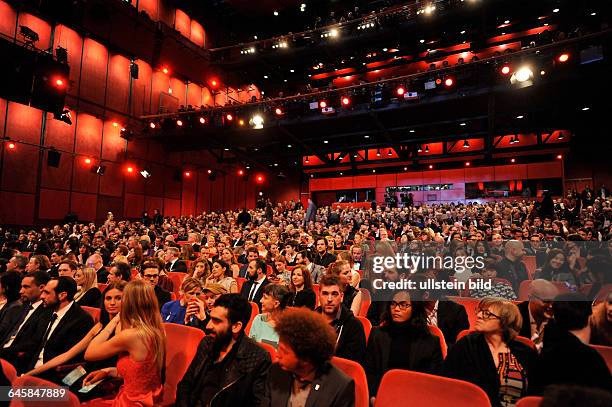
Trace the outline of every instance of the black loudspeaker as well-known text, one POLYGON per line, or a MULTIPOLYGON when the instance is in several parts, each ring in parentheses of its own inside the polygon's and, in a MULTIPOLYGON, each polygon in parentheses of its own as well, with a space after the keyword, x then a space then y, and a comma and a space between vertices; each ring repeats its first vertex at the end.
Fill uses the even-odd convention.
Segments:
POLYGON ((182 171, 179 169, 178 169, 174 172, 173 176, 173 180, 177 182, 181 182, 182 180, 182 171))
POLYGON ((130 65, 130 73, 132 78, 134 79, 138 79, 139 77, 139 66, 134 62, 133 61, 130 65))
POLYGON ((58 152, 53 150, 49 150, 48 152, 47 159, 47 164, 48 166, 58 168, 60 163, 61 157, 61 153, 58 152))

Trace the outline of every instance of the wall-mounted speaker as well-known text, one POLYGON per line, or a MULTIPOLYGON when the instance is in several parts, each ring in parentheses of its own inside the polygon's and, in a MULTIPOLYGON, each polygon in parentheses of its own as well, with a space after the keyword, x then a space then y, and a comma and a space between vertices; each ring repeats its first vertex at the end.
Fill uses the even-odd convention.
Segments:
POLYGON ((47 156, 47 165, 51 167, 58 168, 60 163, 61 157, 61 153, 53 150, 49 150, 47 156))

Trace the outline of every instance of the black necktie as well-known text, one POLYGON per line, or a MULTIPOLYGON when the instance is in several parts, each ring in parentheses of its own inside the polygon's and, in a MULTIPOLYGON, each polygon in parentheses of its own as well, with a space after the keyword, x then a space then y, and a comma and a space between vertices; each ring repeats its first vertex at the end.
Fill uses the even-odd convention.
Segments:
POLYGON ((54 323, 58 317, 57 313, 54 312, 52 315, 47 328, 44 335, 43 335, 41 344, 39 347, 38 351, 35 355, 36 359, 40 353, 44 348, 48 340, 48 338, 50 334, 51 329, 54 323))
POLYGON ((18 333, 19 328, 25 319, 28 314, 33 308, 32 304, 31 303, 28 305, 23 307, 22 312, 17 320, 10 333, 5 337, 3 341, 3 345, 14 336, 16 336, 18 333))

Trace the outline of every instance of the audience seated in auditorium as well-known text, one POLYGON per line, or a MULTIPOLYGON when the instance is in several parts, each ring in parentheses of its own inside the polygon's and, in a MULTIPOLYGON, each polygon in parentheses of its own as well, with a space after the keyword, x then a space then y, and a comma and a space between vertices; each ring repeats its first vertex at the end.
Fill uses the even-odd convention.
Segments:
MULTIPOLYGON (((12 271, 14 272, 7 272, 0 274, 0 327, 5 324, 4 317, 8 314, 12 320, 12 318, 17 318, 20 313, 16 310, 22 306, 20 293, 22 277, 19 273, 12 271)), ((8 320, 5 325, 10 325, 14 324, 14 321, 8 320)), ((0 339, 1 337, 1 329, 0 331, 0 339)))
POLYGON ((179 292, 180 299, 168 302, 163 305, 161 309, 161 314, 163 322, 168 323, 174 323, 183 325, 188 324, 189 320, 186 314, 187 307, 191 302, 195 302, 202 293, 202 287, 199 281, 190 277, 186 277, 182 283, 179 292))
POLYGON ((521 241, 511 240, 506 242, 504 250, 504 258, 497 263, 497 277, 508 280, 512 285, 514 291, 518 294, 520 282, 528 279, 528 275, 525 264, 521 260, 524 254, 524 246, 521 241))
POLYGON ((263 295, 260 301, 261 305, 261 313, 256 316, 250 328, 249 337, 258 342, 262 342, 267 343, 276 347, 278 343, 278 336, 275 330, 276 322, 279 315, 286 307, 291 296, 291 294, 286 286, 278 284, 268 284, 263 289, 263 295))
POLYGON ((154 261, 145 261, 141 267, 140 271, 141 279, 154 288, 154 292, 161 312, 161 308, 163 305, 171 300, 171 293, 165 290, 158 285, 158 283, 160 276, 160 267, 158 263, 154 261))
MULTIPOLYGON (((56 271, 56 276, 54 277, 65 276, 70 277, 74 279, 78 268, 78 264, 72 261, 68 260, 61 260, 56 271)), ((53 277, 50 271, 49 273, 50 276, 53 277)), ((77 284, 78 286, 78 281, 77 284)))
POLYGON ((531 282, 529 286, 529 300, 519 303, 518 307, 521 313, 523 323, 518 335, 531 339, 534 343, 539 353, 543 349, 545 339, 551 339, 545 343, 554 342, 556 334, 554 327, 553 313, 552 306, 554 299, 558 294, 558 289, 549 281, 541 279, 536 279, 531 282), (549 338, 552 334, 553 338, 549 338))
POLYGON ((215 301, 206 330, 208 335, 201 340, 197 352, 182 380, 178 383, 176 407, 189 407, 199 405, 208 405, 214 397, 216 406, 264 405, 265 383, 271 361, 268 353, 251 339, 245 336, 244 331, 251 314, 251 307, 246 299, 237 294, 223 294, 215 301))
POLYGON ((596 388, 572 385, 551 385, 546 388, 542 397, 539 407, 573 407, 577 406, 584 407, 609 407, 612 403, 612 392, 596 388))
POLYGON ((491 285, 491 288, 483 288, 471 289, 469 292, 469 296, 473 298, 498 297, 510 300, 517 300, 517 295, 511 286, 503 282, 495 281, 497 275, 497 271, 495 267, 495 261, 491 258, 486 258, 484 261, 484 266, 480 271, 480 276, 476 275, 471 278, 473 280, 481 279, 482 281, 491 285))
MULTIPOLYGON (((281 406, 353 407, 355 402, 355 382, 330 362, 334 352, 334 347, 336 343, 336 336, 324 317, 304 308, 294 308, 287 310, 280 315, 277 322, 276 329, 279 336, 279 344, 277 356, 277 363, 271 366, 266 383, 266 401, 263 405, 272 407, 281 406)), ((338 290, 337 294, 342 295, 338 290)))
POLYGON ((316 240, 316 253, 314 256, 313 262, 314 264, 322 266, 326 268, 332 263, 337 260, 334 254, 328 252, 328 244, 324 238, 320 238, 316 240))
POLYGON ((104 264, 102 256, 98 254, 92 254, 87 260, 86 265, 89 267, 93 267, 97 274, 97 281, 102 283, 108 281, 108 272, 104 266, 104 264))
POLYGON ((20 275, 25 275, 26 272, 25 269, 28 263, 28 258, 20 254, 16 254, 10 258, 6 265, 6 271, 8 272, 12 271, 22 274, 20 275))
POLYGON ((313 284, 318 284, 320 279, 326 274, 325 267, 317 264, 313 263, 313 255, 311 251, 305 251, 298 252, 296 256, 296 265, 304 265, 308 270, 311 276, 313 284))
POLYGON ((339 278, 344 290, 343 293, 343 305, 352 311, 354 315, 358 315, 361 308, 362 299, 362 295, 360 291, 351 285, 352 272, 351 267, 349 262, 344 260, 338 260, 330 265, 328 274, 337 275, 339 278))
POLYGON ((592 306, 585 296, 579 293, 563 293, 555 297, 552 307, 558 332, 554 343, 545 347, 531 376, 530 391, 534 394, 539 394, 550 384, 575 385, 600 388, 605 390, 612 391, 612 377, 606 363, 598 352, 589 345, 591 330, 589 324, 589 318, 592 312, 592 306))
POLYGON ((343 291, 342 289, 343 283, 338 275, 325 275, 320 282, 320 307, 316 309, 334 329, 337 337, 335 351, 335 356, 355 361, 361 363, 365 355, 366 345, 366 340, 363 325, 343 303, 343 291))
MULTIPOLYGON (((100 321, 96 323, 82 339, 68 350, 58 355, 26 373, 27 375, 38 376, 52 379, 54 375, 56 380, 61 379, 61 376, 69 373, 69 371, 64 371, 63 373, 50 371, 65 364, 73 360, 80 361, 93 338, 120 312, 123 293, 123 291, 127 283, 119 281, 114 283, 110 283, 103 292, 103 302, 100 308, 100 321)), ((117 361, 117 357, 111 357, 104 360, 88 363, 82 362, 81 365, 85 365, 89 372, 100 369, 115 366, 117 361)), ((70 386, 73 391, 81 397, 84 395, 77 392, 82 386, 82 380, 78 380, 74 385, 70 386)), ((93 398, 95 394, 102 395, 97 393, 88 393, 87 398, 93 398)))
POLYGON ((476 332, 468 335, 459 340, 449 351, 443 367, 444 375, 476 384, 486 392, 493 406, 514 405, 519 398, 527 395, 531 372, 536 359, 536 351, 523 343, 515 340, 521 328, 522 322, 522 317, 516 305, 509 301, 496 298, 485 298, 478 304, 477 320, 474 327, 476 332))
MULTIPOLYGON (((425 303, 425 308, 427 324, 438 327, 442 332, 446 342, 449 346, 455 343, 458 334, 462 331, 469 328, 469 320, 464 306, 453 301, 444 296, 438 296, 442 293, 438 290, 429 290, 423 300, 425 303)), ((417 275, 415 281, 423 280, 417 275)))
POLYGON ((314 310, 316 306, 316 295, 312 288, 313 284, 309 270, 305 265, 297 265, 291 272, 290 285, 291 297, 289 303, 290 306, 297 307, 305 307, 314 310))
POLYGON ((118 355, 117 366, 94 371, 88 374, 82 382, 85 386, 107 378, 123 378, 123 384, 113 402, 113 406, 153 405, 159 402, 163 386, 163 370, 165 365, 166 339, 157 301, 152 285, 139 280, 134 280, 127 284, 123 293, 120 314, 115 316, 99 334, 92 339, 85 353, 85 359, 89 361, 104 360, 118 355))
POLYGON ((612 289, 608 294, 605 300, 593 307, 593 312, 590 318, 591 336, 590 344, 606 346, 612 346, 612 289))
POLYGON ((551 249, 548 253, 544 265, 540 271, 536 272, 535 277, 537 279, 544 279, 550 281, 566 282, 568 284, 572 286, 577 286, 577 281, 575 275, 577 273, 570 268, 566 255, 561 249, 551 249))
POLYGON ((130 266, 126 263, 118 262, 113 262, 110 267, 110 269, 107 282, 109 283, 120 281, 128 282, 132 279, 130 266))
POLYGON ((440 370, 442 363, 442 353, 439 338, 431 334, 427 325, 427 316, 424 303, 421 298, 411 298, 411 296, 418 295, 416 290, 410 292, 406 291, 397 291, 388 305, 386 311, 383 315, 381 325, 372 329, 368 342, 364 365, 366 371, 370 395, 374 398, 378 391, 378 387, 383 376, 389 369, 402 369, 434 374, 440 370))
POLYGON ((175 247, 168 247, 165 252, 164 260, 166 264, 165 265, 165 269, 169 272, 182 272, 186 273, 187 271, 186 263, 179 259, 180 253, 179 249, 175 247))

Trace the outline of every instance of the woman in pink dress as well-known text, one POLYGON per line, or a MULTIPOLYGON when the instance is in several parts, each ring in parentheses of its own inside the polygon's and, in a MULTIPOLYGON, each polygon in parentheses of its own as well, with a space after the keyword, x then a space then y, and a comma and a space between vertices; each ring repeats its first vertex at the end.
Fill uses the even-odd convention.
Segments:
POLYGON ((112 402, 112 406, 153 406, 161 400, 162 384, 162 373, 165 363, 165 332, 163 327, 158 305, 153 288, 141 280, 134 280, 129 283, 124 290, 120 314, 113 319, 91 342, 85 353, 85 359, 92 361, 104 359, 117 355, 119 356, 116 368, 107 368, 92 372, 83 381, 84 386, 91 384, 108 377, 122 377, 124 383, 116 397, 112 402))

